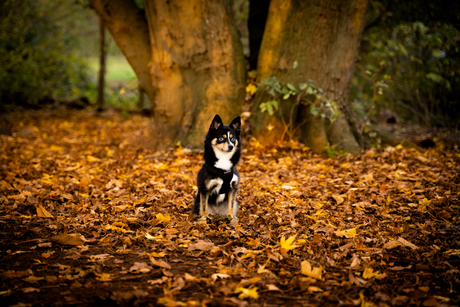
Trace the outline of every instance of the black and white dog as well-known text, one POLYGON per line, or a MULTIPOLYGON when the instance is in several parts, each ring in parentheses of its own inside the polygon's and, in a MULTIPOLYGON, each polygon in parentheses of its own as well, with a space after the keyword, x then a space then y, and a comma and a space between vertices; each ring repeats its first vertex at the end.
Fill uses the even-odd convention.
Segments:
POLYGON ((236 217, 238 210, 238 204, 236 200, 237 190, 240 179, 236 166, 240 158, 241 152, 241 141, 240 136, 241 120, 239 116, 232 121, 228 127, 224 125, 219 115, 215 115, 205 139, 204 152, 204 157, 205 163, 200 170, 197 177, 197 181, 198 191, 193 208, 192 213, 205 217, 209 214, 217 214, 226 216, 232 218, 236 217))

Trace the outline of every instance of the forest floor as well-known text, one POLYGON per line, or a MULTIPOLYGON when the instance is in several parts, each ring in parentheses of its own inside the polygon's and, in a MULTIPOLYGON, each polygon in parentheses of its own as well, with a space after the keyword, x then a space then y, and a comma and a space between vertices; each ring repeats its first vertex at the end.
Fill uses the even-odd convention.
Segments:
POLYGON ((436 148, 421 152, 399 146, 368 150, 357 156, 320 157, 298 144, 292 143, 270 148, 262 147, 255 139, 245 138, 243 155, 238 168, 242 178, 238 198, 240 208, 237 221, 214 216, 206 222, 198 221, 190 212, 196 190, 195 177, 202 164, 202 153, 177 146, 165 152, 149 150, 150 120, 139 116, 123 117, 118 115, 96 116, 87 111, 59 115, 45 111, 9 115, 8 124, 14 136, 0 135, 0 297, 1 306, 99 305, 189 306, 460 306, 460 156, 458 152, 436 148))

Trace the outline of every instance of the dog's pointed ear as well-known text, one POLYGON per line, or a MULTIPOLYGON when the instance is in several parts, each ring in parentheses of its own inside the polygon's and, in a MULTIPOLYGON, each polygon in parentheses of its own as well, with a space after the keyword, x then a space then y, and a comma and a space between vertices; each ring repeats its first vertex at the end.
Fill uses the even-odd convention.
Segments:
POLYGON ((222 120, 218 114, 216 114, 211 124, 210 129, 210 130, 214 129, 216 130, 220 128, 223 124, 222 120))
POLYGON ((237 117, 231 122, 230 126, 238 133, 240 133, 241 129, 241 119, 239 115, 238 117, 237 117))

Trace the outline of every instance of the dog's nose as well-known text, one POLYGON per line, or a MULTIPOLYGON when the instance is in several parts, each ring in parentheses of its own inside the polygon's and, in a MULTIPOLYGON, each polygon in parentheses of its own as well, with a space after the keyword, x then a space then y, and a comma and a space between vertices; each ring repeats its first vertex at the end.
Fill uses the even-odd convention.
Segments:
POLYGON ((228 147, 229 151, 230 151, 235 147, 233 145, 229 144, 228 147))

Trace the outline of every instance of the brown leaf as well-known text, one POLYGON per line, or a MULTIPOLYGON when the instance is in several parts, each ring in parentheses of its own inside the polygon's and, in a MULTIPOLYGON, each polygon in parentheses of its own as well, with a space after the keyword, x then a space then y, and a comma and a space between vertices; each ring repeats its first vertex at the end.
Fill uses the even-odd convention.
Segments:
POLYGON ((36 207, 36 211, 38 216, 40 217, 47 218, 53 218, 54 216, 44 209, 42 205, 38 205, 40 206, 36 207))
POLYGON ((160 260, 157 260, 151 256, 149 256, 149 258, 152 264, 156 266, 168 269, 171 269, 171 266, 163 260, 159 259, 160 260))
POLYGON ((343 197, 340 195, 332 195, 332 198, 336 201, 337 205, 339 205, 343 203, 344 201, 344 197, 343 197))
POLYGON ((81 237, 81 235, 63 233, 55 236, 51 238, 51 240, 63 245, 80 246, 84 244, 85 242, 81 237))
POLYGON ((209 251, 214 247, 214 243, 210 242, 202 241, 198 241, 197 243, 188 245, 188 250, 191 251, 198 250, 205 251, 209 251))

